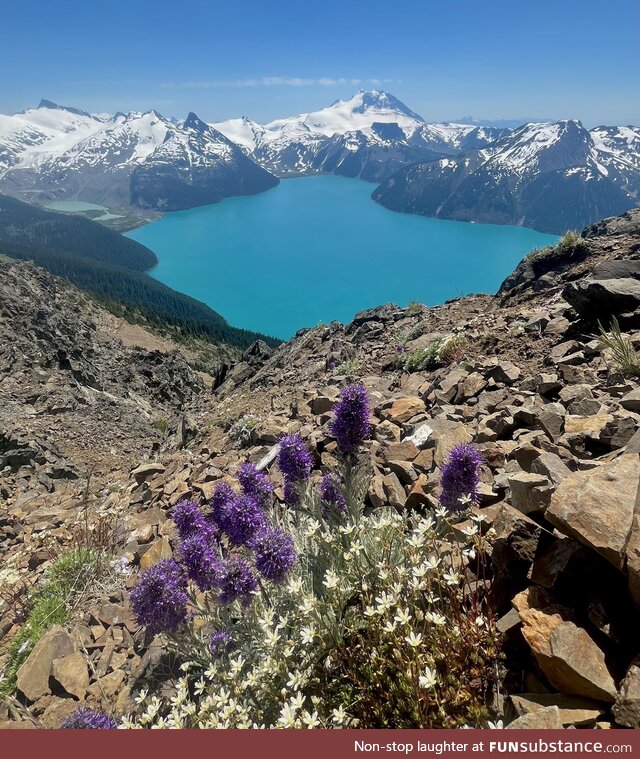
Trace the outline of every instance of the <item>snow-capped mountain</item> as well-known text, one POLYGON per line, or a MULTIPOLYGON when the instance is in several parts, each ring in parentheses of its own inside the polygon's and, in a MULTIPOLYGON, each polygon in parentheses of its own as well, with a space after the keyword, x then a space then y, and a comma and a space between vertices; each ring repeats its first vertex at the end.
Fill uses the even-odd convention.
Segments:
POLYGON ((518 224, 549 232, 561 233, 572 228, 580 229, 598 219, 622 213, 636 205, 640 179, 636 166, 638 161, 637 144, 638 131, 631 128, 599 128, 590 133, 577 121, 565 121, 526 124, 486 147, 427 163, 417 164, 403 169, 385 181, 372 195, 375 200, 394 210, 444 218, 491 223, 518 224))
POLYGON ((255 194, 276 185, 278 180, 247 157, 236 144, 198 118, 194 113, 190 113, 180 129, 175 129, 166 135, 161 145, 150 154, 147 159, 137 164, 131 174, 131 198, 134 206, 161 210, 177 210, 217 202, 225 197, 255 194))
POLYGON ((173 210, 214 202, 229 195, 256 193, 277 184, 277 179, 258 166, 235 144, 191 114, 183 124, 164 117, 155 111, 104 116, 96 116, 43 101, 40 107, 0 120, 0 156, 6 156, 0 169, 0 191, 30 200, 79 199, 116 207, 140 207, 173 210))
POLYGON ((43 99, 38 107, 10 116, 0 115, 0 173, 28 156, 34 162, 48 155, 58 154, 73 146, 78 140, 88 136, 102 128, 109 117, 94 116, 74 108, 63 108, 43 99))
POLYGON ((460 124, 426 124, 424 119, 392 95, 383 91, 360 91, 348 100, 338 100, 324 109, 274 121, 261 125, 244 118, 212 124, 215 128, 237 143, 264 168, 281 177, 327 172, 379 182, 403 166, 486 145, 503 135, 507 131, 460 124))

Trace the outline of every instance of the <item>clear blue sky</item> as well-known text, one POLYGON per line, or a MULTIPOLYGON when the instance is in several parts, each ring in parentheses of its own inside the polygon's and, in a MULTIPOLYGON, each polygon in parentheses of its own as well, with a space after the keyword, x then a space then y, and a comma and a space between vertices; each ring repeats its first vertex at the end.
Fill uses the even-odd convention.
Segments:
POLYGON ((37 104, 41 97, 93 111, 144 110, 154 107, 168 115, 184 116, 190 109, 209 122, 243 114, 260 121, 318 108, 359 89, 384 88, 429 120, 451 119, 465 115, 492 118, 581 118, 586 125, 640 123, 640 2, 634 0, 410 0, 404 2, 351 0, 237 0, 233 1, 93 0, 10 0, 2 4, 2 76, 0 80, 0 112, 9 113, 37 104))

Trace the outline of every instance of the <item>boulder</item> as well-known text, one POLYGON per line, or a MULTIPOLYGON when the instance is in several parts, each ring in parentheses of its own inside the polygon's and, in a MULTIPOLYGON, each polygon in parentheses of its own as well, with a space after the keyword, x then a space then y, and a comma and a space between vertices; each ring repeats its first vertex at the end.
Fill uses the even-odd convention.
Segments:
POLYGON ((640 412, 640 388, 636 388, 625 395, 620 399, 620 403, 623 408, 629 411, 636 412, 640 412))
POLYGON ((67 693, 82 701, 89 686, 89 675, 87 663, 83 655, 79 650, 67 656, 54 660, 52 664, 51 674, 53 677, 67 693))
POLYGON ((551 482, 547 477, 541 474, 524 472, 518 472, 508 477, 508 481, 511 491, 511 505, 524 514, 540 513, 546 509, 549 503, 551 495, 551 482))
POLYGON ((131 474, 139 485, 156 474, 162 474, 165 470, 165 466, 157 462, 153 463, 147 463, 139 466, 131 472, 131 474))
POLYGON ((392 472, 383 478, 383 486, 387 502, 393 507, 400 508, 405 505, 406 497, 405 491, 396 474, 392 472))
POLYGON ((613 713, 617 723, 624 726, 637 729, 640 728, 640 659, 636 659, 630 666, 620 686, 620 689, 613 708, 613 713))
POLYGON ((421 424, 413 433, 412 435, 405 437, 403 442, 411 442, 419 449, 425 448, 431 443, 432 445, 432 436, 434 432, 433 428, 426 424, 421 424))
POLYGON ((602 704, 583 698, 568 696, 558 693, 524 693, 510 696, 511 703, 518 717, 538 712, 553 706, 558 707, 560 720, 563 726, 585 726, 592 725, 605 710, 602 704))
POLYGON ((381 448, 380 454, 382 459, 386 464, 390 461, 405 461, 409 462, 414 460, 419 454, 419 450, 414 444, 414 443, 405 439, 402 443, 392 443, 381 448))
POLYGON ((442 434, 437 438, 434 459, 438 467, 442 467, 450 450, 456 446, 463 443, 470 443, 472 438, 465 424, 455 424, 453 427, 442 434))
POLYGON ((164 559, 172 558, 172 550, 168 540, 165 536, 155 541, 140 559, 140 567, 142 571, 150 568, 164 559))
POLYGON ((548 452, 544 452, 532 461, 530 468, 531 472, 543 475, 548 478, 556 486, 567 476, 571 474, 571 470, 566 465, 558 455, 548 452))
POLYGON ((540 588, 531 587, 514 597, 513 604, 519 614, 523 624, 522 633, 542 671, 552 686, 564 694, 580 696, 613 704, 617 694, 615 684, 605 662, 605 655, 588 633, 574 621, 570 611, 558 605, 548 593, 540 588))
POLYGON ((418 414, 425 411, 425 405, 421 398, 415 396, 411 396, 406 398, 402 398, 395 400, 389 409, 382 412, 392 423, 400 424, 409 420, 418 414))
POLYGON ((561 482, 552 497, 545 517, 562 532, 596 551, 620 569, 624 569, 626 548, 629 540, 640 487, 640 457, 636 454, 625 454, 615 460, 588 471, 572 473, 561 482))
POLYGON ((50 692, 49 681, 54 660, 64 657, 73 653, 74 649, 73 641, 69 633, 59 625, 55 625, 43 635, 17 672, 17 688, 28 700, 33 702, 50 692))
POLYGON ((560 717, 560 712, 557 706, 543 707, 536 711, 532 711, 522 716, 517 718, 508 725, 505 729, 563 729, 563 724, 560 717))
POLYGON ((633 311, 640 305, 640 281, 630 278, 616 278, 614 279, 584 279, 568 283, 563 290, 562 295, 565 300, 572 305, 577 312, 590 320, 611 318, 611 316, 633 311))

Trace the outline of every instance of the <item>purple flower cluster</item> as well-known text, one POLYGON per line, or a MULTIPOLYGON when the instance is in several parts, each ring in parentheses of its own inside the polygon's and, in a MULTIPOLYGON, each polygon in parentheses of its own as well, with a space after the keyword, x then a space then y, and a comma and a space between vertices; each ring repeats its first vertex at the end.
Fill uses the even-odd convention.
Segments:
POLYGON ((118 729, 115 721, 102 712, 81 707, 78 708, 63 721, 61 725, 61 729, 118 729))
POLYGON ((262 530, 268 525, 265 514, 256 501, 251 497, 244 495, 236 497, 228 506, 226 513, 226 532, 232 544, 237 546, 246 545, 262 530))
POLYGON ((477 500, 479 479, 479 469, 483 461, 482 456, 475 446, 467 443, 463 443, 452 448, 442 469, 441 478, 441 487, 440 504, 455 512, 461 508, 461 499, 467 497, 474 501, 477 500))
POLYGON ((140 574, 137 585, 131 590, 130 599, 131 607, 139 623, 145 626, 151 634, 174 631, 187 617, 187 579, 181 567, 172 559, 166 559, 140 574))
POLYGON ((229 518, 228 513, 230 505, 236 500, 236 493, 228 482, 221 482, 217 484, 210 502, 211 510, 209 516, 211 520, 221 531, 226 532, 229 526, 229 518))
POLYGON ((334 418, 331 424, 330 430, 335 439, 342 454, 348 457, 352 456, 363 442, 369 437, 371 429, 369 418, 371 413, 369 401, 365 387, 361 384, 350 384, 340 392, 340 399, 334 408, 334 418))
POLYGON ((219 601, 224 604, 229 604, 236 600, 240 601, 242 605, 247 606, 251 604, 251 595, 258 587, 258 582, 247 560, 233 556, 222 563, 219 578, 219 586, 220 590, 219 601))
POLYGON ((325 473, 322 478, 320 483, 319 494, 320 499, 324 505, 324 513, 327 515, 333 512, 343 512, 346 507, 346 501, 342 492, 339 487, 339 483, 337 477, 331 473, 325 473))
POLYGON ((220 563, 214 552, 212 545, 205 535, 197 534, 184 539, 180 546, 180 555, 188 576, 197 584, 201 591, 207 591, 215 587, 220 567, 220 563))
POLYGON ((226 652, 232 651, 235 647, 230 633, 226 631, 218 630, 212 632, 209 639, 209 650, 214 656, 218 656, 226 652))
POLYGON ((291 537, 281 529, 271 527, 262 531, 253 542, 252 546, 255 552, 255 566, 262 576, 271 581, 277 583, 283 582, 287 574, 295 564, 297 557, 291 537))
POLYGON ((194 501, 188 500, 181 500, 175 507, 173 511, 172 517, 178 531, 180 538, 184 540, 194 535, 204 535, 211 541, 216 535, 216 530, 214 525, 207 521, 199 506, 194 501))
MULTIPOLYGON (((220 603, 229 604, 237 600, 246 607, 252 602, 252 595, 259 587, 258 573, 274 582, 282 582, 297 558, 291 538, 281 530, 270 527, 264 508, 271 503, 273 488, 268 477, 248 461, 240 469, 238 476, 243 491, 240 495, 226 482, 217 483, 211 501, 211 511, 206 517, 195 502, 185 499, 176 505, 172 514, 180 539, 178 554, 180 565, 172 559, 163 561, 141 574, 130 596, 131 605, 138 622, 146 627, 150 634, 175 631, 187 618, 187 582, 192 580, 202 592, 217 590, 220 603), (253 564, 239 554, 237 547, 253 553, 253 564)), ((282 459, 288 486, 297 485, 309 476, 312 460, 309 452, 299 436, 289 436, 284 445, 282 459)), ((225 644, 227 633, 213 633, 210 643, 211 650, 225 644)))
POLYGON ((268 477, 264 472, 259 471, 253 463, 249 462, 245 462, 240 468, 238 472, 238 479, 243 490, 244 494, 254 499, 263 509, 267 509, 271 504, 273 490, 273 486, 268 477))
POLYGON ((309 478, 313 462, 312 456, 307 446, 300 436, 296 434, 288 434, 281 439, 278 457, 278 466, 284 476, 284 488, 285 500, 289 503, 294 505, 299 502, 300 495, 299 490, 301 484, 309 478))

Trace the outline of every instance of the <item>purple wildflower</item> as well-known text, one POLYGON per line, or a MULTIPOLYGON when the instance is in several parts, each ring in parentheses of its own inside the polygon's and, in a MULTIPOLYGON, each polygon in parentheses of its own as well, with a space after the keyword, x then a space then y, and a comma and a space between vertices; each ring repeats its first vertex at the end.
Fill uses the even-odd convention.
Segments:
POLYGON ((209 519, 221 530, 226 532, 229 525, 229 519, 228 514, 230 505, 235 501, 237 495, 229 483, 225 482, 221 482, 217 484, 210 502, 211 508, 209 519))
POLYGON ((199 507, 194 501, 188 500, 181 500, 175 507, 173 511, 172 517, 178 531, 180 538, 184 540, 193 535, 203 534, 210 540, 214 539, 216 534, 214 526, 207 521, 199 507))
POLYGON ((310 451, 300 436, 296 434, 291 434, 283 437, 280 442, 280 448, 278 456, 278 465, 285 478, 295 481, 307 480, 311 471, 313 461, 310 451))
POLYGON ((320 485, 319 493, 320 499, 325 506, 325 513, 333 511, 338 512, 344 511, 346 507, 346 501, 343 494, 340 489, 337 477, 331 473, 325 473, 322 478, 320 485))
POLYGON ((284 476, 284 489, 285 501, 290 504, 297 504, 300 498, 300 484, 309 478, 313 461, 310 451, 300 436, 296 434, 291 434, 283 437, 280 442, 280 448, 278 456, 278 465, 284 476))
POLYGON ((262 508, 266 509, 270 506, 273 489, 273 486, 268 477, 264 472, 258 471, 255 465, 250 462, 246 462, 240 466, 238 473, 238 479, 242 487, 244 494, 255 499, 262 508))
POLYGON ((342 389, 340 399, 334 408, 334 418, 331 424, 330 431, 335 438, 342 454, 346 456, 352 456, 363 442, 370 435, 371 427, 369 420, 371 411, 368 397, 365 387, 361 384, 352 384, 342 389))
POLYGON ((118 729, 115 721, 102 712, 82 707, 79 707, 62 722, 61 729, 118 729))
POLYGON ((229 632, 220 630, 212 632, 209 639, 209 650, 214 656, 218 656, 223 653, 232 651, 235 647, 235 645, 229 632))
POLYGON ((284 478, 284 498, 286 503, 293 505, 299 504, 300 499, 300 490, 302 481, 292 480, 288 478, 284 478))
POLYGON ((256 534, 267 526, 267 520, 263 511, 254 499, 246 495, 236 497, 227 507, 227 521, 226 532, 231 542, 235 545, 246 545, 256 534))
POLYGON ((276 583, 282 582, 295 563, 297 558, 292 539, 289 535, 279 528, 267 528, 258 535, 252 544, 255 554, 255 564, 258 571, 267 579, 276 583))
POLYGON ((201 591, 210 590, 215 586, 220 565, 212 549, 211 543, 204 534, 196 534, 190 536, 182 542, 179 549, 182 562, 190 579, 196 582, 201 591))
POLYGON ((137 585, 132 589, 130 596, 131 607, 139 623, 147 627, 148 633, 155 634, 166 631, 172 632, 186 619, 188 598, 186 593, 187 579, 181 567, 172 559, 166 559, 140 574, 137 585))
POLYGON ((251 602, 251 595, 258 587, 258 583, 247 561, 236 557, 233 557, 222 563, 219 579, 220 594, 219 599, 222 604, 229 604, 238 599, 244 606, 248 606, 251 602))
POLYGON ((479 469, 483 460, 479 451, 472 444, 464 443, 454 447, 449 453, 441 474, 441 487, 440 504, 452 510, 459 510, 461 506, 461 498, 467 497, 474 501, 477 500, 479 479, 479 469))

